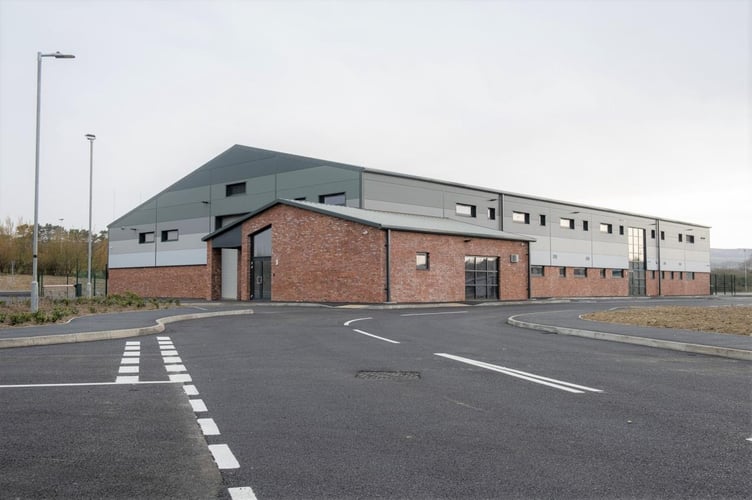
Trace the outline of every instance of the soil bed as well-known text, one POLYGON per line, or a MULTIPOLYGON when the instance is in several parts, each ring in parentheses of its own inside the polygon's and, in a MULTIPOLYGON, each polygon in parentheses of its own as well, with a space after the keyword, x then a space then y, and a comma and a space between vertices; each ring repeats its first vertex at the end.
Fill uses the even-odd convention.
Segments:
POLYGON ((649 308, 631 308, 591 313, 581 316, 585 319, 597 321, 651 327, 657 327, 690 330, 727 334, 752 336, 752 306, 687 307, 679 306, 662 306, 649 308))

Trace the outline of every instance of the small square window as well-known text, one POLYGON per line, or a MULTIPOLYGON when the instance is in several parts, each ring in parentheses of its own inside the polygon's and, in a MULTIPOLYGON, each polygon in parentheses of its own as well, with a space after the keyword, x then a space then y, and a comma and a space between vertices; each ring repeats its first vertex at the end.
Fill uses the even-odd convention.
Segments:
POLYGON ((623 269, 612 269, 612 278, 622 278, 624 277, 624 273, 623 269))
POLYGON ((470 205, 458 203, 456 205, 456 215, 467 217, 476 217, 476 205, 470 205))
POLYGON ((165 230, 161 232, 161 241, 163 242, 174 241, 178 241, 178 230, 176 229, 174 230, 165 230))
POLYGON ((546 215, 544 214, 540 214, 539 217, 539 222, 540 226, 546 226, 546 215))
POLYGON ((154 232, 141 232, 143 233, 139 233, 139 244, 143 244, 154 243, 155 239, 154 236, 154 232))
POLYGON ((612 234, 613 230, 613 228, 612 224, 608 223, 600 223, 599 230, 600 228, 600 232, 605 233, 612 234))
POLYGON ((566 218, 560 218, 560 226, 561 228, 574 229, 575 225, 575 223, 574 219, 566 218))
POLYGON ((573 271, 573 276, 582 278, 587 277, 587 269, 585 268, 574 268, 573 271))
POLYGON ((245 194, 246 192, 246 182, 239 182, 241 183, 226 184, 226 195, 227 197, 245 194))
POLYGON ((686 239, 687 243, 692 244, 694 244, 695 243, 695 239, 694 235, 687 235, 686 239))
POLYGON ((530 272, 531 276, 544 276, 544 267, 535 265, 530 267, 530 272))
POLYGON ((589 221, 585 220, 583 220, 583 231, 589 231, 589 221))
POLYGON ((530 217, 529 213, 528 213, 513 211, 512 214, 512 221, 514 222, 528 224, 530 223, 530 217))
POLYGON ((429 253, 425 252, 417 252, 416 255, 416 270, 429 270, 429 253))
POLYGON ((319 198, 319 203, 330 205, 341 206, 346 206, 346 193, 332 193, 334 194, 320 195, 319 198))
POLYGON ((687 280, 693 280, 695 279, 694 272, 685 272, 686 281, 687 280))
POLYGON ((565 278, 566 276, 566 267, 560 267, 559 270, 559 276, 565 278))
POLYGON ((493 207, 488 207, 487 210, 487 215, 489 220, 495 220, 496 218, 496 209, 493 207))

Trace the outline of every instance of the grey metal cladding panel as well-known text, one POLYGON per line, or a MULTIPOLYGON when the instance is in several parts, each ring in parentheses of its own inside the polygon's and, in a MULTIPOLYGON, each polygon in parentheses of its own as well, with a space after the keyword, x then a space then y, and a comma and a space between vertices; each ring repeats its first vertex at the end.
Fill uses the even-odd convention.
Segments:
POLYGON ((213 238, 211 242, 213 248, 236 248, 241 246, 242 225, 239 225, 213 238))
POLYGON ((308 201, 318 202, 321 195, 333 194, 342 192, 346 193, 347 202, 349 206, 351 201, 360 199, 358 195, 360 188, 358 179, 329 183, 306 187, 286 189, 278 189, 277 194, 277 198, 284 199, 293 199, 303 197, 308 201))
MULTIPOLYGON (((178 229, 179 233, 179 237, 181 238, 185 235, 190 235, 199 234, 201 237, 208 233, 208 219, 204 216, 203 218, 181 219, 175 219, 160 221, 157 227, 157 231, 170 230, 178 229)), ((155 235, 157 240, 161 237, 161 233, 155 235)))
MULTIPOLYGON (((359 188, 360 172, 336 167, 326 166, 319 166, 310 168, 277 174, 277 190, 293 190, 303 188, 308 188, 321 186, 324 187, 329 184, 347 182, 347 184, 355 185, 359 188)), ((351 194, 355 195, 356 191, 351 194)))
POLYGON ((255 210, 275 200, 276 199, 274 191, 259 193, 251 195, 247 194, 246 195, 236 196, 215 200, 212 203, 212 211, 213 215, 225 215, 247 213, 255 210))
POLYGON ((181 205, 185 205, 191 203, 201 202, 201 200, 209 201, 209 186, 203 186, 195 188, 176 190, 163 193, 158 196, 158 206, 160 210, 165 207, 181 205))
POLYGON ((113 229, 121 227, 134 227, 151 223, 153 224, 155 220, 155 210, 153 209, 136 209, 113 223, 109 227, 113 228, 113 229))
POLYGON ((439 205, 439 207, 422 206, 405 203, 397 203, 378 200, 369 199, 364 201, 364 205, 363 208, 372 210, 403 213, 428 216, 437 217, 443 217, 444 213, 443 209, 439 205))
POLYGON ((185 220, 189 220, 201 218, 203 217, 204 222, 204 226, 206 226, 206 219, 209 215, 209 207, 205 204, 199 202, 184 205, 180 205, 165 207, 160 207, 158 211, 158 222, 161 223, 173 221, 181 222, 185 220))
POLYGON ((366 172, 363 173, 364 184, 366 187, 366 193, 370 195, 367 191, 377 183, 425 189, 433 191, 458 193, 470 196, 476 196, 485 197, 498 196, 497 192, 493 190, 475 189, 468 187, 457 186, 450 183, 435 182, 428 180, 416 179, 390 175, 384 173, 366 172))

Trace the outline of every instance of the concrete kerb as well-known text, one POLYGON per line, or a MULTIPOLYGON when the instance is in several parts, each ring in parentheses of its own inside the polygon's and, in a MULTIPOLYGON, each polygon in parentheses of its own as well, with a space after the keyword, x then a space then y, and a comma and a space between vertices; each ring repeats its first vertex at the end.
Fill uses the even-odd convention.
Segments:
POLYGON ((245 315, 254 313, 253 309, 241 309, 239 310, 221 311, 176 315, 157 319, 155 325, 125 329, 84 332, 64 334, 23 337, 0 339, 0 349, 6 348, 25 347, 106 340, 110 340, 155 334, 164 331, 166 325, 174 322, 223 316, 245 315))
POLYGON ((699 354, 709 355, 748 361, 752 361, 752 351, 746 350, 672 341, 595 331, 539 324, 517 319, 521 314, 507 318, 507 323, 513 326, 551 333, 601 340, 639 345, 656 348, 666 349, 699 354))

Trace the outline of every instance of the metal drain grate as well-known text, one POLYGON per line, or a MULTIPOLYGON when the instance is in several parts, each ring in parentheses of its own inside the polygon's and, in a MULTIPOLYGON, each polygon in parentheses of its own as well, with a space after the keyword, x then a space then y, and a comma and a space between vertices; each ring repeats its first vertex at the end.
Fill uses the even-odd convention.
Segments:
POLYGON ((420 372, 410 371, 367 371, 363 370, 356 373, 356 378, 371 380, 419 380, 421 377, 420 372))

